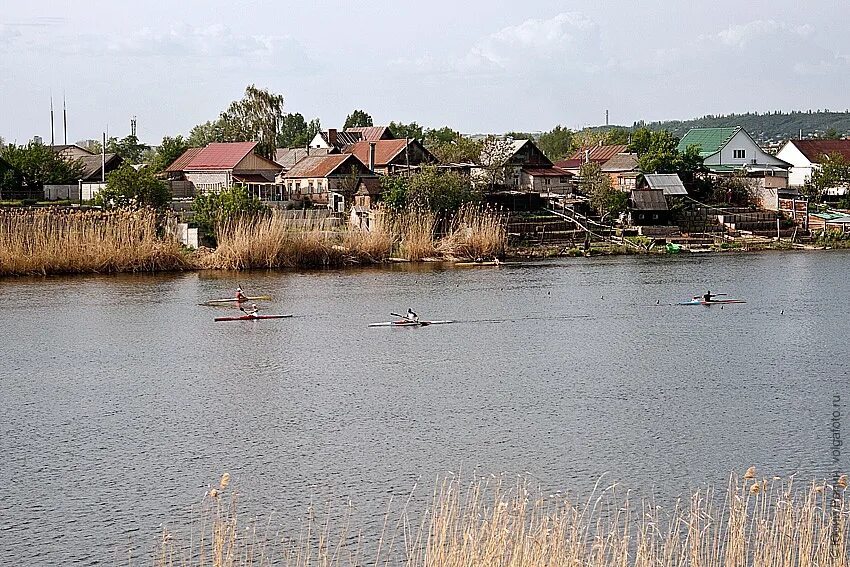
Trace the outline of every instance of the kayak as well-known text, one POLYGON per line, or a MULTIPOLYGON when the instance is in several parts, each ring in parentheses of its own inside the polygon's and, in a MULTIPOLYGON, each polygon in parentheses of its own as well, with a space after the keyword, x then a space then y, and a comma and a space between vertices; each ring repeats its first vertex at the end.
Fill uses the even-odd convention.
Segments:
POLYGON ((454 265, 463 267, 472 266, 497 266, 503 263, 499 261, 484 261, 482 262, 455 262, 454 265))
POLYGON ((215 304, 226 303, 238 303, 250 301, 265 300, 272 300, 271 296, 265 295, 260 296, 248 296, 240 300, 234 297, 233 298, 213 299, 200 304, 201 305, 215 304))
POLYGON ((454 323, 448 320, 428 321, 414 321, 400 320, 398 321, 382 322, 369 324, 368 327, 419 327, 433 325, 454 323))
POLYGON ((216 322, 227 321, 244 321, 249 320, 270 319, 274 319, 289 318, 293 316, 292 314, 286 314, 284 315, 256 315, 252 316, 248 315, 235 316, 223 317, 217 317, 214 319, 216 322))
POLYGON ((677 305, 704 305, 727 304, 739 304, 746 303, 746 300, 733 299, 713 300, 709 301, 692 299, 692 300, 685 302, 681 302, 677 305))

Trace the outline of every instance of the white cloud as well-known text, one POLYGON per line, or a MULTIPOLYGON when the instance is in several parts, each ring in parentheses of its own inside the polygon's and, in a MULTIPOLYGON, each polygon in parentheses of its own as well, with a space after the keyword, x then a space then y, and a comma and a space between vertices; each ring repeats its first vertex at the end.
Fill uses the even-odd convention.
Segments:
POLYGON ((718 40, 724 45, 741 48, 746 47, 754 43, 767 41, 773 44, 783 41, 789 36, 808 37, 812 32, 812 27, 807 25, 794 26, 785 22, 773 20, 756 20, 747 23, 729 26, 728 28, 708 37, 709 40, 718 40))
POLYGON ((555 62, 560 62, 562 70, 564 66, 580 65, 586 68, 588 63, 595 64, 603 58, 599 50, 599 31, 595 23, 583 14, 576 12, 561 13, 549 19, 529 19, 517 25, 506 27, 478 41, 455 64, 462 71, 524 70, 533 67, 547 66, 555 62))

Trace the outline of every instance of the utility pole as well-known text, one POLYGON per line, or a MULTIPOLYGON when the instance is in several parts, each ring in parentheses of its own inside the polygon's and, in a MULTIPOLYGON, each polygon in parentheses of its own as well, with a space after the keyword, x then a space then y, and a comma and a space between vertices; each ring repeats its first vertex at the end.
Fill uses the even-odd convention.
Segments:
POLYGON ((54 116, 53 99, 51 93, 50 98, 50 114, 51 136, 51 147, 55 145, 54 132, 54 116))
POLYGON ((67 121, 66 102, 64 92, 63 93, 63 136, 64 140, 63 143, 67 146, 67 121))

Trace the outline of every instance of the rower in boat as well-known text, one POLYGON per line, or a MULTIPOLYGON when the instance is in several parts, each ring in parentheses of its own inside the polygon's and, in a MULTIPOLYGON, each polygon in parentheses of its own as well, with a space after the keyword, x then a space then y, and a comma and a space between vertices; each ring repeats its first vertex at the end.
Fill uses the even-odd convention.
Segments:
POLYGON ((247 296, 243 293, 241 286, 237 286, 235 297, 237 302, 241 302, 246 300, 247 296))
POLYGON ((418 315, 414 312, 413 312, 412 308, 409 308, 405 316, 406 319, 410 322, 418 322, 419 320, 418 315))
POLYGON ((707 291, 702 297, 705 302, 707 303, 711 302, 714 297, 717 297, 717 294, 711 294, 711 292, 707 291))
POLYGON ((243 312, 249 317, 256 318, 258 317, 258 309, 257 305, 252 303, 251 307, 249 309, 245 310, 243 308, 243 312))

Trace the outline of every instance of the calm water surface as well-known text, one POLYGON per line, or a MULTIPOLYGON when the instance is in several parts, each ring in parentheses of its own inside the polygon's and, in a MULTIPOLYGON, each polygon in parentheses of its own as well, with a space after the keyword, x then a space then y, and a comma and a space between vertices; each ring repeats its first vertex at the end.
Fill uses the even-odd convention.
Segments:
POLYGON ((445 269, 436 266, 297 273, 205 274, 11 279, 0 288, 0 387, 0 564, 81 565, 143 563, 155 545, 160 523, 180 527, 209 485, 229 470, 248 512, 272 512, 283 527, 296 526, 311 503, 352 501, 359 526, 377 536, 390 495, 407 495, 418 481, 428 494, 435 479, 450 472, 528 474, 547 491, 589 492, 600 475, 665 500, 707 483, 723 485, 730 471, 756 464, 761 474, 831 476, 828 428, 834 394, 850 399, 846 366, 850 254, 809 252, 693 257, 577 259, 489 268, 445 269), (265 312, 294 313, 293 319, 213 324, 213 317, 232 312, 196 305, 206 299, 229 296, 237 285, 276 297, 265 312), (424 318, 453 319, 457 324, 424 328, 367 328, 410 306, 424 318), (705 308, 669 305, 706 289, 749 300, 747 304, 705 308))

